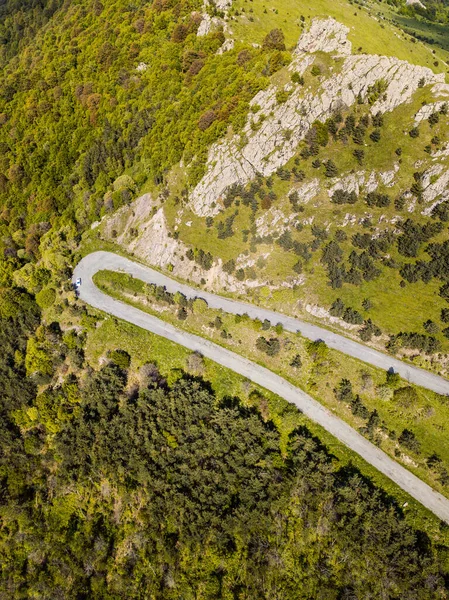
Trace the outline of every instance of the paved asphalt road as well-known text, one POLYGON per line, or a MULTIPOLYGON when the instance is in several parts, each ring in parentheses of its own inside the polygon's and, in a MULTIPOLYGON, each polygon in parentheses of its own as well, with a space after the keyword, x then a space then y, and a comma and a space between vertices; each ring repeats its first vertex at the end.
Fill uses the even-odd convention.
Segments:
POLYGON ((311 339, 322 339, 331 347, 383 369, 392 368, 409 381, 444 394, 449 394, 449 381, 402 362, 321 328, 275 312, 201 291, 179 283, 154 270, 109 252, 95 252, 83 258, 75 269, 73 279, 81 278, 80 298, 92 306, 202 354, 206 357, 238 373, 296 405, 305 415, 320 425, 388 477, 437 516, 449 524, 449 500, 444 497, 392 459, 306 393, 267 369, 201 337, 183 331, 147 313, 114 299, 103 293, 93 284, 92 277, 98 271, 104 269, 126 272, 143 281, 163 285, 171 292, 181 291, 188 297, 200 297, 205 299, 209 306, 236 314, 246 313, 253 318, 268 319, 274 324, 280 322, 290 331, 300 330, 303 335, 311 339))

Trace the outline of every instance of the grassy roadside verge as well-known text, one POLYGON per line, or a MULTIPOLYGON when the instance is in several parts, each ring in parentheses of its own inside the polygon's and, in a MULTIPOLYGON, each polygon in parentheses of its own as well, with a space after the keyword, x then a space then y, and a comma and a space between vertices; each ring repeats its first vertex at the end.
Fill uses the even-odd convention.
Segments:
MULTIPOLYGON (((435 540, 443 544, 449 542, 449 529, 434 515, 360 457, 348 449, 325 430, 308 419, 294 407, 283 399, 252 383, 233 372, 205 358, 202 377, 211 384, 219 399, 225 396, 238 396, 243 403, 257 406, 266 419, 273 420, 281 433, 282 441, 284 445, 290 432, 300 425, 306 425, 310 431, 325 443, 342 468, 349 466, 359 469, 361 473, 395 499, 399 506, 409 504, 403 509, 407 523, 426 532, 435 540)), ((167 340, 130 324, 107 316, 98 327, 89 331, 86 343, 86 357, 92 366, 100 363, 109 350, 120 348, 130 353, 133 358, 131 369, 135 371, 145 362, 155 362, 163 375, 172 381, 180 376, 182 370, 186 370, 186 364, 191 353, 186 349, 167 340)))
POLYGON ((203 300, 198 299, 182 308, 175 299, 170 305, 160 289, 156 299, 153 287, 122 273, 100 272, 95 275, 95 283, 107 293, 161 318, 184 330, 197 334, 247 357, 275 372, 306 391, 379 446, 392 457, 440 492, 447 495, 445 470, 449 463, 449 449, 447 443, 446 425, 449 417, 449 408, 445 398, 400 380, 388 380, 386 373, 321 345, 314 344, 298 335, 286 332, 272 324, 267 324, 209 309, 203 300), (279 350, 270 356, 255 345, 261 336, 268 340, 278 340, 279 350), (338 400, 335 392, 340 386, 342 380, 351 381, 352 397, 338 400), (400 439, 404 430, 414 433, 416 445, 400 439), (438 466, 428 467, 428 458, 436 453, 439 458, 438 466))

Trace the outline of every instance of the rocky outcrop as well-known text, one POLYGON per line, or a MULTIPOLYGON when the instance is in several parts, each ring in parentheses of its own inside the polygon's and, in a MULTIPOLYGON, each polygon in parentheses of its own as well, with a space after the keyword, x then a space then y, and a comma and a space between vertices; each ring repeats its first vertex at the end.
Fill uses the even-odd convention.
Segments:
POLYGON ((296 192, 298 196, 298 202, 302 204, 306 204, 316 197, 320 191, 320 183, 318 179, 314 178, 297 188, 290 189, 289 196, 292 192, 296 192))
MULTIPOLYGON (((200 285, 204 279, 207 289, 219 291, 225 290, 236 293, 245 293, 247 289, 264 286, 274 289, 278 286, 271 286, 268 281, 250 280, 239 281, 235 277, 224 272, 221 259, 215 261, 209 270, 202 269, 196 262, 189 260, 186 256, 188 246, 171 235, 163 208, 158 206, 158 201, 153 199, 150 194, 145 194, 130 205, 122 208, 113 215, 104 219, 101 225, 101 231, 104 238, 113 240, 130 252, 149 264, 161 269, 170 269, 171 274, 200 285)), ((292 277, 282 284, 288 286, 301 283, 302 278, 292 277)), ((245 262, 242 256, 238 267, 243 266, 245 262)), ((247 260, 245 266, 251 266, 251 260, 247 260)))
POLYGON ((424 120, 428 119, 432 113, 438 113, 445 104, 447 104, 447 101, 440 101, 433 103, 424 105, 415 115, 415 126, 424 120))
POLYGON ((214 3, 217 9, 220 10, 225 11, 229 9, 232 5, 232 1, 234 0, 214 0, 214 3))
POLYGON ((422 212, 423 215, 429 216, 435 206, 446 200, 449 200, 449 169, 445 171, 442 165, 436 165, 428 170, 425 175, 423 181, 424 190, 423 195, 424 202, 431 205, 426 206, 422 212), (440 175, 434 182, 433 179, 438 175, 440 175))
POLYGON ((272 207, 256 220, 255 224, 257 229, 257 235, 263 237, 269 235, 274 235, 282 233, 286 228, 296 220, 296 216, 294 214, 287 217, 283 211, 277 208, 272 207))
POLYGON ((198 28, 197 32, 197 36, 201 37, 206 35, 212 31, 219 28, 225 24, 223 20, 217 17, 212 17, 206 12, 202 14, 202 19, 198 28))
MULTIPOLYGON (((345 58, 340 71, 321 81, 318 90, 313 92, 298 85, 289 84, 284 88, 289 95, 286 101, 279 104, 277 98, 278 88, 273 85, 257 94, 250 103, 261 108, 255 115, 249 116, 242 134, 216 143, 210 148, 206 174, 193 191, 190 200, 190 206, 197 215, 205 216, 217 214, 220 209, 219 201, 227 187, 235 183, 245 184, 259 173, 267 177, 291 159, 315 120, 324 121, 337 109, 343 105, 349 107, 355 103, 359 95, 365 98, 372 93, 372 86, 382 80, 384 90, 370 108, 372 113, 391 111, 402 103, 409 101, 424 77, 426 84, 444 82, 444 75, 435 75, 430 69, 413 65, 395 58, 372 55, 350 55, 345 58)), ((332 19, 314 21, 311 30, 302 35, 290 68, 301 73, 313 62, 315 56, 306 49, 321 50, 327 48, 342 55, 348 47, 344 44, 348 29, 332 19), (312 29, 317 37, 311 36, 312 29)))
MULTIPOLYGON (((338 190, 344 190, 348 192, 354 192, 358 195, 360 194, 362 186, 365 184, 366 177, 366 173, 363 171, 351 174, 342 177, 334 184, 331 187, 328 191, 329 199, 338 190)), ((375 184, 377 188, 377 181, 375 184)))
POLYGON ((225 52, 232 50, 234 47, 235 43, 234 39, 230 38, 229 38, 224 41, 224 42, 221 47, 217 50, 216 55, 221 55, 225 52))
POLYGON ((328 19, 315 19, 312 23, 310 29, 302 35, 294 52, 300 55, 304 53, 314 53, 320 51, 328 53, 334 53, 339 56, 350 56, 352 49, 352 43, 346 38, 349 32, 349 28, 345 26, 331 18, 328 19))

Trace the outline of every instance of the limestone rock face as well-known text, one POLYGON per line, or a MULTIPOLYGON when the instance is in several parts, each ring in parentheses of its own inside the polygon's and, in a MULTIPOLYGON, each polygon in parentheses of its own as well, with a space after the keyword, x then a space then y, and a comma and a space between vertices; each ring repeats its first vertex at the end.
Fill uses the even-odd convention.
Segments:
POLYGON ((330 53, 335 53, 341 56, 347 56, 351 54, 352 46, 351 42, 347 38, 350 29, 331 18, 327 19, 315 19, 312 23, 310 29, 301 36, 295 51, 297 54, 308 53, 313 53, 319 51, 330 53))
POLYGON ((360 95, 365 99, 371 92, 371 87, 382 79, 385 90, 370 108, 372 113, 385 113, 410 100, 423 78, 426 84, 441 84, 444 80, 444 74, 435 75, 430 69, 413 65, 395 58, 373 55, 350 55, 350 44, 346 38, 349 29, 332 19, 314 20, 310 30, 301 36, 289 69, 302 73, 315 59, 313 52, 320 51, 334 52, 345 57, 340 71, 321 81, 317 91, 311 92, 299 85, 289 84, 284 88, 290 95, 285 102, 279 103, 276 96, 279 88, 273 85, 257 94, 251 102, 252 106, 260 106, 260 111, 249 116, 242 134, 214 143, 209 152, 206 173, 191 194, 190 207, 199 216, 213 216, 220 211, 220 199, 229 186, 236 183, 245 184, 259 174, 269 176, 292 158, 314 121, 325 121, 336 110, 342 106, 351 107, 360 95))
MULTIPOLYGON (((144 194, 128 206, 123 207, 114 214, 106 218, 101 225, 103 236, 107 239, 113 239, 126 249, 151 265, 161 269, 167 269, 170 264, 170 272, 183 279, 199 284, 204 280, 208 289, 219 291, 225 289, 231 292, 244 293, 247 289, 267 285, 268 281, 250 280, 240 281, 235 277, 224 272, 221 259, 215 261, 209 270, 202 269, 197 263, 186 258, 186 254, 189 246, 171 236, 163 208, 157 208, 158 202, 153 199, 150 194, 144 194)), ((292 285, 301 281, 297 278, 291 277, 284 285, 292 285)), ((250 262, 245 266, 251 266, 250 262)))
POLYGON ((431 214, 433 208, 442 202, 449 199, 449 170, 445 170, 441 165, 436 165, 427 171, 423 179, 423 184, 424 188, 423 197, 424 202, 428 204, 422 212, 422 214, 427 216, 431 214), (436 175, 440 175, 434 183, 430 183, 436 175))
POLYGON ((447 104, 447 101, 440 101, 433 103, 424 105, 415 115, 415 126, 424 120, 428 119, 432 113, 436 112, 438 113, 443 106, 443 105, 447 104))
POLYGON ((223 54, 225 52, 232 50, 234 47, 235 43, 234 39, 230 38, 229 38, 227 39, 226 39, 222 46, 217 50, 216 54, 219 55, 223 54))
POLYGON ((214 2, 217 8, 217 9, 225 11, 229 8, 230 8, 232 4, 232 0, 215 0, 215 2, 214 2))
MULTIPOLYGON (((362 187, 365 183, 366 179, 366 175, 365 171, 361 171, 356 173, 341 177, 336 183, 332 185, 328 192, 330 199, 335 192, 340 189, 349 192, 354 192, 359 195, 362 187)), ((375 185, 377 186, 377 182, 375 185)))
POLYGON ((197 31, 197 36, 200 37, 204 36, 211 32, 212 30, 217 29, 224 24, 223 20, 217 17, 212 17, 207 13, 202 14, 202 19, 197 31))

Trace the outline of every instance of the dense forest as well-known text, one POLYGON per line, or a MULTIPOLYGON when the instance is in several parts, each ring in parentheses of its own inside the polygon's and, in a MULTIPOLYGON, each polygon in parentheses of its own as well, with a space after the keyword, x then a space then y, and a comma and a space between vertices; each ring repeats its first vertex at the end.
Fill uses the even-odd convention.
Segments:
POLYGON ((56 216, 65 213, 64 220, 82 228, 95 219, 128 201, 147 177, 161 183, 167 170, 183 157, 188 163, 195 156, 191 175, 194 179, 199 176, 208 146, 232 124, 237 128, 242 124, 251 98, 266 80, 263 74, 270 52, 247 52, 237 63, 235 54, 219 57, 214 54, 225 39, 220 31, 197 38, 201 3, 195 0, 168 1, 151 3, 139 2, 132 6, 120 1, 104 5, 100 2, 68 3, 48 27, 44 27, 19 55, 15 56, 22 28, 32 39, 36 11, 42 22, 57 8, 54 2, 25 9, 8 2, 3 9, 8 14, 3 23, 4 62, 0 92, 0 163, 1 249, 9 255, 29 260, 40 256, 39 241, 54 223, 56 216), (132 176, 115 181, 127 171, 132 176))
POLYGON ((169 386, 154 364, 143 365, 131 384, 128 353, 118 350, 111 353, 108 362, 96 373, 87 364, 37 393, 35 380, 26 377, 23 356, 33 330, 40 340, 51 339, 57 361, 72 361, 75 347, 83 363, 82 341, 39 323, 39 311, 30 296, 17 295, 2 302, 1 342, 3 349, 0 366, 2 380, 0 489, 1 497, 0 561, 2 565, 1 598, 312 598, 441 598, 449 587, 449 548, 434 545, 426 535, 409 527, 395 502, 349 466, 342 469, 323 444, 303 426, 290 434, 286 453, 280 452, 280 435, 273 423, 265 420, 255 408, 244 407, 236 397, 217 398, 210 384, 198 377, 181 373, 169 386))

